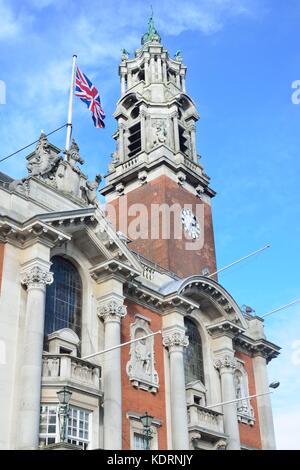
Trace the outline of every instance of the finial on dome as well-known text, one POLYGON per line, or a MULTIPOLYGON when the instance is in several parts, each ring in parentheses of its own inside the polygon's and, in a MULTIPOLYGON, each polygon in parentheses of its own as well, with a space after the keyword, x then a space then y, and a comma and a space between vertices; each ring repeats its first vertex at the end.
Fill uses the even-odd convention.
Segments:
POLYGON ((161 38, 158 32, 155 27, 153 16, 154 18, 153 8, 151 4, 151 14, 148 21, 148 29, 146 33, 142 36, 141 43, 143 45, 149 42, 160 42, 161 38))

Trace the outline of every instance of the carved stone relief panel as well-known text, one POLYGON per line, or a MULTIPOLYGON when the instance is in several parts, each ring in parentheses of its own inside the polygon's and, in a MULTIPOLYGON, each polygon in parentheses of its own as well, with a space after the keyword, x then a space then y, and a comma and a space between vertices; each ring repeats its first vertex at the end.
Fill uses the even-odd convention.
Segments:
POLYGON ((237 406, 238 420, 241 422, 252 425, 255 423, 254 412, 253 408, 250 403, 250 401, 247 397, 249 396, 248 380, 247 373, 242 363, 238 361, 237 363, 237 367, 234 374, 234 379, 236 395, 237 399, 241 400, 237 402, 237 406))
POLYGON ((167 143, 167 124, 166 119, 152 119, 151 121, 152 133, 152 147, 155 147, 165 143, 167 143))
MULTIPOLYGON (((127 374, 134 387, 149 391, 153 393, 156 393, 159 387, 159 379, 157 371, 155 369, 154 344, 154 336, 142 339, 131 344, 130 351, 130 359, 127 364, 126 368, 127 374)), ((135 322, 131 324, 131 340, 142 338, 152 333, 149 325, 150 321, 144 317, 135 314, 135 322)))

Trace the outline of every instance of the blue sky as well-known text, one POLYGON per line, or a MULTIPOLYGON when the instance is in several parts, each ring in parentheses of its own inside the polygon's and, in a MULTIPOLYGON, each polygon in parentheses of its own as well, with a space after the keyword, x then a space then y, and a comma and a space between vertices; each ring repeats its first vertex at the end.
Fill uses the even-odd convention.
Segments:
MULTIPOLYGON (((300 78, 300 55, 299 40, 300 2, 296 0, 230 0, 152 0, 157 26, 164 44, 173 55, 180 48, 188 67, 187 90, 197 104, 201 117, 197 130, 198 151, 206 171, 212 178, 212 186, 218 193, 214 201, 214 224, 219 268, 269 242, 273 246, 266 252, 225 272, 219 280, 233 295, 240 304, 250 304, 260 315, 300 296, 299 261, 300 218, 299 177, 300 171, 299 148, 300 107, 291 102, 292 82, 300 78)), ((69 79, 72 54, 77 52, 79 65, 101 90, 102 103, 107 115, 105 130, 94 129, 88 112, 80 101, 74 103, 74 134, 86 161, 85 170, 92 179, 97 172, 105 173, 114 146, 111 136, 116 127, 112 114, 119 95, 119 81, 117 73, 121 47, 133 52, 139 45, 141 35, 145 30, 150 7, 145 1, 96 1, 82 2, 67 0, 0 0, 0 79, 6 82, 7 104, 0 106, 0 158, 36 139, 41 130, 50 131, 66 122, 69 79)), ((283 347, 281 357, 270 364, 270 379, 279 378, 282 386, 273 394, 274 415, 278 448, 300 448, 300 304, 266 319, 266 329, 269 339, 283 347)), ((0 170, 17 177, 25 176, 24 152, 0 165, 0 170)), ((65 136, 63 132, 54 135, 52 142, 63 147, 65 136)))

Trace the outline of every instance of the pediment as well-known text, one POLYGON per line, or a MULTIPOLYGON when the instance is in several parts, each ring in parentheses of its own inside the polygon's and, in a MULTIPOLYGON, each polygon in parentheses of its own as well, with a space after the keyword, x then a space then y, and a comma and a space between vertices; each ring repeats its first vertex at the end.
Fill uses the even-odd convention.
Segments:
POLYGON ((218 325, 225 321, 228 327, 235 325, 245 329, 247 328, 247 323, 243 316, 239 306, 228 292, 217 282, 204 276, 199 276, 195 275, 186 278, 182 280, 174 281, 160 291, 165 294, 174 291, 178 294, 195 302, 198 304, 201 311, 207 318, 207 323, 212 325, 214 324, 218 325))
POLYGON ((111 267, 113 261, 119 263, 135 275, 140 275, 142 271, 142 267, 133 254, 131 253, 126 244, 115 231, 104 216, 100 209, 93 207, 94 208, 79 209, 67 211, 47 213, 38 215, 28 221, 27 223, 35 221, 43 224, 44 230, 58 230, 62 233, 77 246, 81 253, 85 255, 92 266, 100 266, 108 263, 111 267))

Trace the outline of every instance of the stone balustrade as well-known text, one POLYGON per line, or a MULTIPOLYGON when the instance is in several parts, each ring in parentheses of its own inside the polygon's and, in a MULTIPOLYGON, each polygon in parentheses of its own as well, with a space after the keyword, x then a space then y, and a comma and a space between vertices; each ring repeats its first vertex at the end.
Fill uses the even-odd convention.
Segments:
POLYGON ((223 425, 223 414, 214 410, 207 408, 201 406, 196 404, 188 405, 188 420, 189 426, 198 426, 212 432, 222 433, 224 432, 223 425))
POLYGON ((125 171, 135 166, 139 163, 138 157, 134 157, 136 158, 133 158, 129 160, 124 163, 123 162, 122 169, 124 171, 125 171))
POLYGON ((101 374, 101 367, 81 359, 67 354, 43 354, 42 381, 44 384, 56 382, 61 383, 66 381, 71 382, 75 386, 77 385, 80 389, 80 386, 91 388, 96 392, 100 392, 101 388, 101 384, 100 380, 101 374))
POLYGON ((143 277, 148 280, 152 281, 154 279, 155 271, 155 270, 144 264, 143 265, 143 277))

